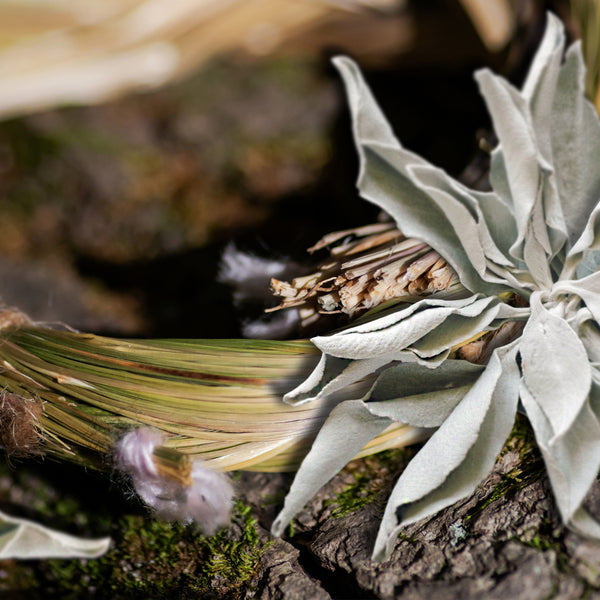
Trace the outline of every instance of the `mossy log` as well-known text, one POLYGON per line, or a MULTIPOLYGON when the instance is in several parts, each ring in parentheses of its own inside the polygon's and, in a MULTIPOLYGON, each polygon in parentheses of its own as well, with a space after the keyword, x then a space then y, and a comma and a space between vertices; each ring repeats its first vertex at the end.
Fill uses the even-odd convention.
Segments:
MULTIPOLYGON (((66 597, 70 594, 93 591, 96 598, 150 598, 305 599, 355 599, 408 600, 424 598, 466 600, 480 598, 522 600, 600 598, 600 543, 582 538, 562 527, 531 431, 524 420, 519 420, 491 475, 477 488, 473 495, 427 519, 406 527, 389 561, 375 564, 369 558, 385 502, 395 480, 417 449, 396 450, 353 462, 329 483, 300 514, 283 539, 273 540, 267 532, 290 482, 290 474, 241 473, 234 479, 240 496, 231 525, 210 539, 187 527, 160 522, 145 515, 139 506, 120 507, 124 515, 110 521, 116 507, 107 505, 92 517, 88 500, 82 500, 86 509, 75 509, 69 504, 69 520, 83 511, 95 530, 102 523, 115 542, 107 556, 95 561, 48 561, 12 566, 12 581, 32 597, 66 597)), ((587 508, 598 517, 600 513, 600 488, 596 487, 587 498, 587 508)), ((46 503, 46 514, 59 517, 67 498, 63 489, 59 501, 46 503)), ((0 589, 8 591, 10 580, 0 581, 0 589)), ((55 482, 56 472, 48 475, 55 482)))

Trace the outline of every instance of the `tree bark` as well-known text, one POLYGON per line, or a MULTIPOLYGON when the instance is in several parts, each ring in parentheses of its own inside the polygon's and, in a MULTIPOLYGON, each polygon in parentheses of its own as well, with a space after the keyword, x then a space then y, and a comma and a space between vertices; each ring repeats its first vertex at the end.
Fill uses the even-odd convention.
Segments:
MULTIPOLYGON (((246 598, 274 599, 283 598, 328 598, 335 599, 374 598, 386 600, 489 598, 519 600, 600 598, 600 545, 565 529, 555 506, 542 461, 525 422, 520 421, 491 473, 470 496, 433 516, 405 528, 389 560, 377 564, 369 558, 386 499, 399 472, 414 453, 413 449, 354 462, 325 486, 296 519, 293 534, 274 543, 262 556, 255 588, 247 591, 246 598), (371 499, 362 506, 348 509, 348 492, 371 499)), ((289 477, 245 474, 240 483, 248 492, 243 499, 255 506, 260 527, 267 528, 281 502, 267 506, 256 502, 262 487, 271 495, 276 488, 284 493, 289 477)), ((587 508, 597 516, 600 512, 600 490, 596 486, 587 497, 587 508)))

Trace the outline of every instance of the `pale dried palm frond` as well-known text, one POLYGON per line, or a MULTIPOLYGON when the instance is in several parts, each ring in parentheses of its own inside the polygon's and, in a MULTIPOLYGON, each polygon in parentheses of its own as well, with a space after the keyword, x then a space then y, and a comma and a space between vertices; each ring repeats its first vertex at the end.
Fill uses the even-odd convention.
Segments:
POLYGON ((498 51, 506 46, 512 36, 515 25, 515 11, 510 0, 460 0, 461 4, 471 20, 481 39, 487 48, 493 51, 498 51))
MULTIPOLYGON (((305 36, 315 28, 325 24, 332 28, 342 28, 346 20, 368 26, 388 29, 389 10, 401 6, 401 0, 234 0, 58 0, 51 2, 44 0, 0 0, 0 80, 3 92, 0 98, 0 117, 20 115, 66 103, 97 103, 134 91, 153 89, 189 73, 204 61, 228 51, 242 49, 249 53, 260 55, 273 51, 288 39, 305 36)), ((397 31, 377 37, 387 39, 387 44, 396 43, 397 31)), ((360 43, 360 35, 352 38, 360 43)), ((368 39, 376 36, 361 36, 368 39)))

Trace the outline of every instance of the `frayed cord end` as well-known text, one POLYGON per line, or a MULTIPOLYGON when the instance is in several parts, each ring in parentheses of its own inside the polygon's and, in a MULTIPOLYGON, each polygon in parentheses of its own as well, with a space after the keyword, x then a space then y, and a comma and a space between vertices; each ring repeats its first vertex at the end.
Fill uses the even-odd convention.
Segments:
POLYGON ((233 502, 233 488, 229 479, 224 473, 206 467, 201 460, 194 460, 191 466, 190 485, 185 485, 162 475, 157 467, 154 457, 155 450, 163 444, 164 436, 159 431, 147 428, 139 428, 125 433, 116 444, 114 454, 116 464, 119 469, 131 477, 136 492, 158 517, 168 520, 175 520, 187 523, 193 522, 198 524, 207 535, 213 535, 218 528, 228 523, 233 502))

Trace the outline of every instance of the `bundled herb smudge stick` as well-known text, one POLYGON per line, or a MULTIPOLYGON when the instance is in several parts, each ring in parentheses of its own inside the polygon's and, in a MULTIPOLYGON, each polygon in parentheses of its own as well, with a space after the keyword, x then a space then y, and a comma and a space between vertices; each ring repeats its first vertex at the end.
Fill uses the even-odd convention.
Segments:
POLYGON ((361 254, 343 263, 324 264, 314 277, 272 284, 286 306, 305 307, 307 320, 323 312, 363 313, 349 328, 307 342, 228 341, 137 341, 115 340, 36 326, 14 312, 6 311, 0 336, 2 436, 6 450, 25 453, 44 452, 90 466, 116 466, 130 476, 140 497, 164 518, 199 521, 208 533, 226 521, 233 491, 222 471, 233 469, 285 470, 300 467, 272 531, 277 536, 316 491, 354 457, 410 442, 436 430, 400 476, 387 505, 372 556, 379 560, 389 556, 400 528, 469 495, 492 468, 520 409, 531 422, 564 524, 585 535, 600 538, 600 526, 581 506, 600 466, 600 121, 584 94, 585 71, 579 43, 564 52, 564 30, 558 19, 549 13, 545 35, 521 90, 485 69, 475 75, 490 112, 499 143, 492 155, 489 192, 470 190, 398 143, 356 65, 346 57, 334 60, 346 84, 361 163, 358 186, 363 196, 389 213, 398 229, 386 226, 376 232, 389 246, 383 256, 363 256, 361 242, 340 252, 361 254))
MULTIPOLYGON (((318 352, 309 341, 218 340, 118 340, 35 325, 20 313, 8 309, 0 313, 3 328, 0 332, 0 399, 1 443, 9 454, 19 455, 44 454, 99 469, 118 468, 130 477, 139 496, 163 518, 198 522, 208 534, 227 522, 233 490, 224 472, 236 469, 268 471, 295 471, 338 396, 298 408, 283 404, 280 396, 307 376, 318 360, 318 352)), ((361 456, 421 439, 429 432, 397 423, 359 452, 361 456)), ((349 393, 364 387, 363 381, 349 393)))

